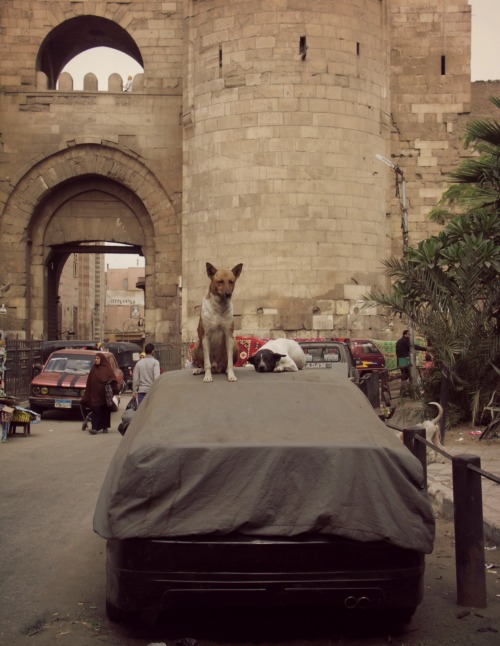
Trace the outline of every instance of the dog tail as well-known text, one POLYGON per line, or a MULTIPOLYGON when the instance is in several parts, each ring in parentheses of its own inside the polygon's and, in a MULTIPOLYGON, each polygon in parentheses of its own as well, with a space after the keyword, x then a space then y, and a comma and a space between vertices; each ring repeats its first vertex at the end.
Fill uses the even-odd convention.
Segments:
POLYGON ((437 402, 429 402, 429 405, 433 405, 437 407, 438 411, 438 414, 435 419, 432 420, 434 424, 438 424, 443 414, 443 409, 441 405, 437 402))

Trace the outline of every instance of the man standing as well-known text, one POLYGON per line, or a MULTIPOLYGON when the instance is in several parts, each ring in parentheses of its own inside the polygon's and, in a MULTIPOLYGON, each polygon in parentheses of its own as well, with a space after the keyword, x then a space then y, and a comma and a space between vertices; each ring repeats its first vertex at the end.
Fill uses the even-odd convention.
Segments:
POLYGON ((158 360, 153 356, 154 346, 152 343, 147 343, 145 347, 146 356, 138 361, 134 368, 133 375, 133 395, 137 400, 138 406, 152 386, 154 382, 160 375, 160 365, 158 360))
MULTIPOLYGON (((396 354, 398 367, 400 368, 402 381, 407 381, 410 376, 410 339, 409 330, 404 330, 400 339, 396 343, 396 354)), ((426 351, 427 348, 415 344, 415 350, 426 351)))

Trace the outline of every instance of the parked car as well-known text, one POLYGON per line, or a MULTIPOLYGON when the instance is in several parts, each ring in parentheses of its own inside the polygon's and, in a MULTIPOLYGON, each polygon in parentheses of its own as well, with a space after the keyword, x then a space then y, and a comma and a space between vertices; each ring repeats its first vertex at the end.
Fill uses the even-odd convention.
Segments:
POLYGON ((328 340, 312 340, 296 339, 306 355, 306 369, 317 368, 329 369, 338 374, 350 379, 355 382, 359 382, 359 375, 357 363, 348 345, 340 341, 328 340))
POLYGON ((107 358, 116 376, 120 389, 123 381, 123 374, 111 352, 99 350, 73 349, 70 348, 53 352, 49 357, 41 372, 32 379, 30 389, 29 403, 32 411, 42 414, 45 410, 58 409, 72 409, 79 408, 81 399, 84 395, 88 374, 95 361, 95 355, 101 351, 107 358))
POLYGON ((119 367, 123 373, 123 379, 122 392, 128 390, 132 391, 133 385, 133 372, 135 365, 140 359, 141 348, 138 344, 130 342, 110 342, 105 345, 106 349, 113 353, 119 367))
POLYGON ((157 380, 136 413, 117 448, 99 494, 94 517, 94 530, 107 541, 106 607, 109 618, 116 621, 152 620, 165 610, 198 606, 329 604, 354 612, 389 611, 391 618, 409 619, 423 596, 424 555, 433 551, 434 518, 424 485, 421 464, 375 414, 364 394, 349 380, 329 369, 279 373, 263 373, 236 367, 237 385, 228 384, 223 374, 208 386, 185 370, 166 372, 157 380))
POLYGON ((336 339, 348 344, 355 359, 358 360, 358 369, 361 375, 368 372, 379 371, 384 370, 386 366, 384 356, 375 344, 370 339, 347 338, 343 339, 336 339))

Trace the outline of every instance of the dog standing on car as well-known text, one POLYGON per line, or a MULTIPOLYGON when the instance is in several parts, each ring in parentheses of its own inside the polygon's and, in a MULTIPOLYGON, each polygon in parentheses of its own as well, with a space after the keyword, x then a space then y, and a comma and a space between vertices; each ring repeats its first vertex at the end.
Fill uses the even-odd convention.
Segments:
POLYGON ((298 343, 291 339, 280 338, 270 340, 260 348, 253 356, 248 359, 248 362, 254 366, 256 371, 261 372, 274 372, 297 371, 303 369, 306 364, 306 358, 304 352, 298 343))
POLYGON ((212 374, 227 372, 228 381, 233 382, 237 381, 233 368, 238 358, 238 348, 233 335, 234 325, 232 297, 236 281, 239 277, 243 267, 241 263, 230 269, 217 269, 211 264, 207 262, 206 269, 210 282, 208 291, 202 302, 198 330, 198 338, 193 351, 194 375, 205 373, 203 383, 209 383, 213 381, 212 374))
MULTIPOLYGON (((429 402, 429 405, 437 406, 438 414, 433 420, 425 420, 415 425, 417 427, 425 429, 425 439, 440 449, 445 451, 445 449, 441 442, 440 435, 440 430, 439 423, 443 414, 443 410, 440 404, 436 402, 429 402)), ((434 462, 445 463, 445 458, 429 447, 427 447, 427 461, 429 464, 434 462)), ((398 433, 398 437, 402 438, 402 433, 398 433)))

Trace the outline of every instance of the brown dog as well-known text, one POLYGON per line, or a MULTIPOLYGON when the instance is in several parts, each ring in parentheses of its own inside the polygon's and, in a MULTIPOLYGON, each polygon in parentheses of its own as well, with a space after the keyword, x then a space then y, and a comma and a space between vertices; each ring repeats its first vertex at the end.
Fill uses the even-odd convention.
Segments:
POLYGON ((233 316, 232 295, 236 281, 241 273, 243 265, 239 264, 231 269, 217 269, 207 261, 206 268, 210 283, 208 292, 202 301, 200 318, 198 326, 198 340, 193 351, 193 363, 195 367, 193 374, 205 373, 203 381, 208 383, 213 381, 212 374, 227 372, 228 381, 232 382, 237 381, 233 367, 238 358, 238 349, 233 336, 234 323, 233 316))

